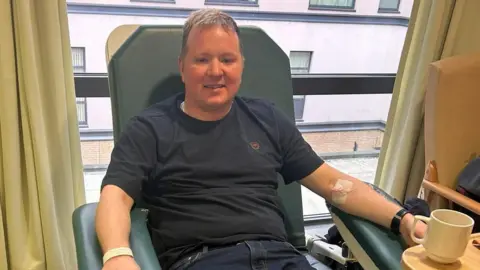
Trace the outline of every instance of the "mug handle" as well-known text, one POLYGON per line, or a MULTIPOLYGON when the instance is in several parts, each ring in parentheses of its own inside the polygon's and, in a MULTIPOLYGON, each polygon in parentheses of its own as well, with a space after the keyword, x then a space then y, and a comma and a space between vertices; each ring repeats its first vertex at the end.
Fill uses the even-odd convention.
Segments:
POLYGON ((422 221, 426 223, 428 225, 430 221, 430 218, 428 217, 423 216, 419 215, 415 215, 414 218, 412 229, 410 232, 410 236, 413 241, 418 244, 422 244, 425 242, 426 236, 426 235, 422 238, 417 238, 415 235, 415 230, 416 224, 418 221, 422 221))

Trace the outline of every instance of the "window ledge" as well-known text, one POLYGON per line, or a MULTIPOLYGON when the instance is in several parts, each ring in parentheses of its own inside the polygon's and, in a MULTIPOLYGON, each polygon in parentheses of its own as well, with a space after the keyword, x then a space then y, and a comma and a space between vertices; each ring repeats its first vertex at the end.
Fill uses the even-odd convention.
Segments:
POLYGON ((308 9, 310 10, 327 11, 347 12, 350 12, 355 13, 356 11, 356 9, 352 7, 338 7, 326 6, 310 5, 308 9))
POLYGON ((400 14, 401 12, 397 9, 380 9, 379 8, 378 13, 391 14, 400 14))
POLYGON ((214 5, 229 6, 233 6, 252 7, 259 7, 258 2, 259 1, 255 2, 232 1, 224 2, 220 0, 206 0, 205 3, 205 5, 214 5))

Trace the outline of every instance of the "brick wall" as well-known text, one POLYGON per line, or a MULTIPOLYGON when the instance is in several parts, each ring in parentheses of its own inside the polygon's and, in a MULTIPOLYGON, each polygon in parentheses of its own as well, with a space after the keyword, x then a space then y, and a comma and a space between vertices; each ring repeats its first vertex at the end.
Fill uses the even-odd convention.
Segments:
MULTIPOLYGON (((353 151, 354 144, 355 140, 357 142, 359 151, 366 150, 371 150, 381 147, 383 136, 383 132, 379 130, 370 130, 366 131, 358 131, 311 133, 303 133, 305 140, 310 143, 313 148, 316 152, 326 153, 339 152, 349 152, 353 151)), ((113 146, 113 141, 82 141, 81 144, 83 165, 107 165, 110 161, 110 157, 113 146)))
POLYGON ((100 165, 98 164, 104 165, 109 164, 110 160, 110 156, 113 148, 113 141, 108 141, 103 140, 103 141, 81 141, 82 156, 83 164, 86 165, 100 165))

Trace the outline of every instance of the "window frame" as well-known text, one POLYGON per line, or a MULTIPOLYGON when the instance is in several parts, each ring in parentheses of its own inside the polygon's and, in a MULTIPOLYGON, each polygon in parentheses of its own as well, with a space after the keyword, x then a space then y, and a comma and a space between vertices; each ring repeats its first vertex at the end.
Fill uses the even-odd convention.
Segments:
POLYGON ((298 118, 295 110, 294 112, 295 116, 295 121, 296 123, 305 121, 304 120, 304 113, 306 97, 305 95, 293 95, 294 109, 297 108, 302 112, 299 112, 299 116, 298 118), (296 103, 297 101, 298 103, 298 104, 296 103), (295 106, 298 105, 298 107, 295 106))
POLYGON ((322 10, 335 11, 352 12, 356 12, 355 8, 356 4, 356 0, 352 0, 352 2, 351 6, 343 6, 327 5, 315 4, 311 4, 311 0, 309 0, 308 5, 309 3, 309 10, 322 10))
POLYGON ((75 74, 76 73, 81 73, 86 72, 86 49, 85 47, 77 46, 73 46, 71 47, 72 61, 72 68, 75 74), (83 55, 83 66, 78 66, 74 65, 73 60, 73 50, 75 49, 80 50, 82 55, 83 55), (79 72, 77 69, 77 71, 75 70, 76 68, 80 68, 83 70, 79 72))
POLYGON ((88 128, 88 119, 87 102, 87 98, 85 97, 76 97, 77 116, 78 124, 80 128, 88 128), (84 116, 83 114, 84 121, 80 121, 80 119, 78 116, 78 112, 79 112, 78 108, 79 104, 81 106, 83 105, 84 116))
POLYGON ((258 0, 253 1, 243 0, 205 0, 204 5, 213 5, 232 6, 236 6, 255 7, 259 7, 258 0))
POLYGON ((308 61, 308 65, 307 72, 292 72, 294 69, 299 70, 304 68, 292 68, 291 64, 290 66, 290 70, 292 75, 305 74, 309 74, 310 72, 313 55, 313 51, 308 51, 296 50, 292 50, 294 51, 290 51, 289 55, 289 59, 291 59, 292 52, 293 53, 308 53, 309 59, 308 61))
POLYGON ((395 8, 381 8, 381 2, 384 0, 379 0, 378 11, 378 13, 400 13, 400 10, 401 0, 397 0, 397 7, 395 8))

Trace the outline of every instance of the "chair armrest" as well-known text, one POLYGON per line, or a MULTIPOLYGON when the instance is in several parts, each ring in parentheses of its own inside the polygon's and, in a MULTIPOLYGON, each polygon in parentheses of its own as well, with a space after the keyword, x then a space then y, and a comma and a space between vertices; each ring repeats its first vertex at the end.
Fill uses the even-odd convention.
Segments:
POLYGON ((443 185, 425 179, 423 182, 423 187, 427 190, 431 191, 451 201, 456 203, 477 214, 480 215, 480 203, 463 195, 462 194, 443 185))
MULTIPOLYGON (((359 217, 349 214, 334 206, 327 203, 335 223, 340 233, 348 246, 360 264, 366 269, 391 269, 400 270, 401 266, 400 262, 402 253, 407 247, 401 236, 395 235, 386 228, 359 217)), ((369 184, 376 192, 393 202, 399 204, 394 198, 376 186, 369 184)))
MULTIPOLYGON (((103 265, 102 260, 102 251, 97 236, 95 228, 95 220, 97 203, 90 203, 78 207, 74 212, 72 218, 74 235, 77 254, 77 258, 78 270, 101 270, 103 265)), ((147 212, 142 209, 136 208, 130 213, 131 217, 131 223, 130 244, 136 261, 143 270, 157 270, 161 269, 151 241, 150 235, 146 226, 146 222, 147 212)))

